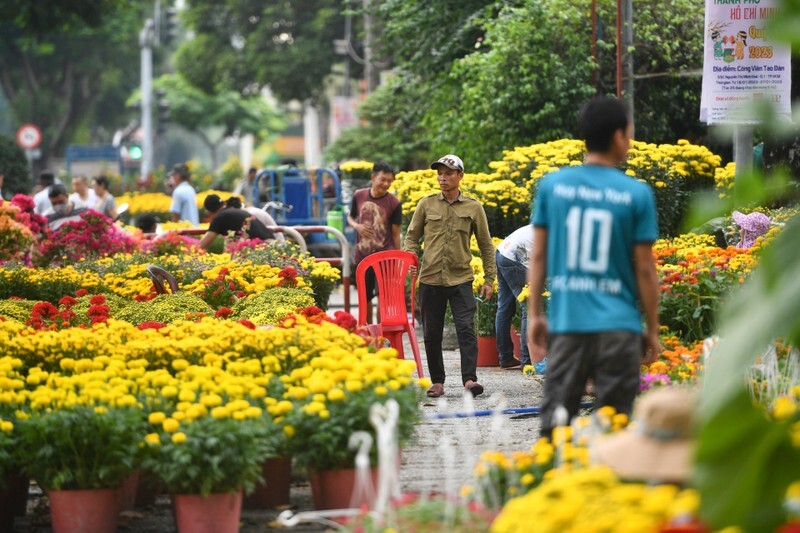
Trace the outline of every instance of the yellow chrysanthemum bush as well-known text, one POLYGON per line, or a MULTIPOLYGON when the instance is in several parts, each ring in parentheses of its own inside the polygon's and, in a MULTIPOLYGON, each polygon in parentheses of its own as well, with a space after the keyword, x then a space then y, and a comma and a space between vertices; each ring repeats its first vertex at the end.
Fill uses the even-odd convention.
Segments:
MULTIPOLYGON (((691 144, 681 139, 676 145, 658 145, 636 141, 632 142, 627 162, 621 170, 651 185, 655 194, 659 217, 659 227, 662 234, 669 235, 676 233, 691 191, 709 189, 713 186, 714 174, 722 159, 704 147, 691 144)), ((582 141, 563 139, 505 151, 502 160, 493 162, 489 165, 497 179, 510 179, 530 192, 529 203, 535 194, 536 182, 547 174, 563 167, 582 164, 586 146, 582 141)))
MULTIPOLYGON (((465 173, 461 186, 463 193, 481 202, 486 212, 491 235, 503 237, 527 221, 530 215, 530 202, 528 190, 508 178, 501 178, 495 174, 475 173, 465 173)), ((418 202, 425 196, 440 192, 435 172, 431 169, 398 173, 392 187, 392 192, 396 194, 402 203, 404 228, 408 225, 418 202)))
POLYGON ((372 170, 374 165, 371 161, 360 160, 358 161, 347 161, 339 165, 339 168, 342 174, 342 180, 351 180, 362 181, 370 179, 372 170))
MULTIPOLYGON (((165 221, 171 220, 169 214, 172 198, 168 195, 164 193, 142 193, 134 192, 121 195, 116 198, 117 205, 124 203, 129 204, 128 212, 134 217, 142 214, 149 213, 161 215, 161 219, 165 221)), ((211 194, 215 194, 219 196, 224 200, 232 196, 238 196, 226 191, 212 190, 204 190, 197 193, 196 197, 196 201, 198 208, 201 212, 204 208, 204 202, 206 197, 211 194)))
MULTIPOLYGON (((373 402, 395 398, 401 405, 400 425, 402 438, 407 440, 417 419, 417 381, 412 378, 414 362, 398 359, 395 349, 374 350, 363 338, 345 328, 356 327, 352 318, 335 323, 318 311, 285 319, 279 326, 262 329, 207 318, 197 321, 179 321, 167 326, 141 329, 113 319, 86 329, 33 331, 16 322, 0 322, 0 338, 8 349, 0 360, 0 429, 12 430, 29 444, 19 455, 22 466, 48 487, 110 486, 139 463, 160 476, 173 493, 206 493, 250 488, 258 479, 261 463, 266 456, 296 451, 307 464, 347 466, 347 427, 370 430, 369 409, 373 402), (88 449, 103 464, 112 458, 119 464, 98 481, 97 474, 75 457, 88 449), (306 459, 304 441, 318 444, 306 459), (95 435, 108 436, 84 442, 95 435), (40 443, 49 438, 48 448, 40 443)), ((0 444, 0 469, 10 464, 2 461, 4 440, 0 444)))
POLYGON ((523 497, 511 500, 493 523, 490 532, 495 533, 519 533, 532 531, 531 526, 535 524, 535 531, 544 533, 569 531, 633 533, 656 532, 672 521, 679 523, 695 514, 699 505, 699 497, 696 491, 689 489, 681 489, 673 485, 650 486, 639 483, 625 483, 620 481, 608 467, 592 467, 585 469, 579 469, 546 481, 523 497))

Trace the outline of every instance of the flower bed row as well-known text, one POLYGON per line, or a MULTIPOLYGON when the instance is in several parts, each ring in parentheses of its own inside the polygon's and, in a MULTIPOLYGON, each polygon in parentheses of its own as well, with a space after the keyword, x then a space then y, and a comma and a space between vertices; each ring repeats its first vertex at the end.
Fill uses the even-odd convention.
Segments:
MULTIPOLYGON (((0 332, 5 348, 0 364, 0 416, 3 432, 0 441, 0 483, 6 474, 22 469, 47 489, 116 487, 124 476, 140 465, 158 475, 172 493, 211 493, 250 488, 259 479, 260 463, 268 456, 292 455, 303 464, 319 469, 351 466, 354 455, 347 447, 348 436, 356 430, 372 431, 367 414, 372 403, 393 398, 401 405, 399 434, 402 442, 410 437, 417 414, 417 384, 413 378, 414 362, 398 359, 395 349, 375 350, 360 336, 334 322, 316 308, 287 318, 277 327, 259 330, 233 322, 207 318, 155 328, 138 328, 126 322, 111 319, 92 327, 39 331, 12 321, 0 322, 0 332)), ((354 321, 343 316, 338 322, 354 328, 354 321)))

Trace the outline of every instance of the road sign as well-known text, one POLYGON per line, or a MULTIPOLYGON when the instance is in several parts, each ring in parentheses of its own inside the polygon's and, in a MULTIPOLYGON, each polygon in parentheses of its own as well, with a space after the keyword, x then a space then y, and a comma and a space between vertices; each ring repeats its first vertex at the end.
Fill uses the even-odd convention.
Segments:
POLYGON ((42 139, 42 135, 40 130, 36 125, 30 124, 24 124, 18 129, 16 137, 18 144, 24 149, 31 150, 39 146, 42 139))

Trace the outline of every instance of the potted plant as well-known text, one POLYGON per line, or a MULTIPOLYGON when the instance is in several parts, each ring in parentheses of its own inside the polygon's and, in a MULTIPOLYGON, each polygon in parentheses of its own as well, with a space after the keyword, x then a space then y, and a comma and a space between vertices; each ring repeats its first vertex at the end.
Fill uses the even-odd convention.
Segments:
MULTIPOLYGON (((357 452, 348 447, 350 436, 357 431, 364 431, 375 437, 375 430, 370 421, 370 409, 374 403, 384 403, 393 398, 399 405, 397 434, 400 448, 411 438, 418 416, 418 395, 420 390, 411 376, 415 366, 412 361, 398 359, 394 349, 383 349, 373 352, 367 346, 350 352, 324 354, 317 357, 312 368, 306 372, 295 372, 285 381, 286 395, 292 400, 284 400, 267 409, 283 418, 284 430, 291 435, 295 459, 308 468, 316 509, 327 509, 349 507, 355 481, 354 461, 357 452), (337 372, 330 370, 339 366, 348 368, 348 372, 337 372), (329 488, 331 483, 337 483, 336 489, 329 488)), ((376 477, 377 450, 373 447, 370 455, 374 481, 376 477)))
POLYGON ((155 430, 145 437, 147 445, 143 466, 162 481, 173 498, 177 527, 180 532, 196 532, 221 533, 238 531, 242 500, 242 491, 251 491, 260 477, 262 464, 269 452, 267 441, 270 428, 256 407, 252 417, 234 416, 227 407, 217 406, 209 413, 190 422, 186 420, 182 423, 159 412, 151 413, 148 420, 155 430))
POLYGON ((144 426, 140 411, 124 408, 75 406, 32 413, 29 418, 17 421, 19 453, 25 472, 37 481, 49 493, 53 530, 58 531, 112 532, 116 530, 120 483, 136 468, 144 426))
POLYGON ((499 365, 499 357, 496 342, 496 335, 495 322, 497 310, 497 297, 496 292, 493 292, 491 298, 485 301, 476 297, 477 303, 477 308, 475 318, 476 331, 478 338, 478 366, 483 367, 495 367, 499 365))
POLYGON ((25 505, 27 498, 27 479, 23 479, 21 484, 18 472, 18 466, 15 456, 17 445, 13 422, 0 418, 0 531, 8 531, 13 530, 13 523, 14 517, 24 513, 25 505), (20 502, 22 502, 22 513, 20 513, 20 502))

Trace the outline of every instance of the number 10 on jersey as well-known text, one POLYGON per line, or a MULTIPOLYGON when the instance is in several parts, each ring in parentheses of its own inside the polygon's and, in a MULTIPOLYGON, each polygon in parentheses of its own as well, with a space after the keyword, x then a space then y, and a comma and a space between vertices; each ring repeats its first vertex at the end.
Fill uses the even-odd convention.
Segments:
POLYGON ((613 215, 609 210, 593 208, 585 208, 574 206, 569 209, 566 219, 567 237, 567 253, 566 266, 568 270, 579 270, 587 273, 602 274, 607 272, 612 229, 613 215))

